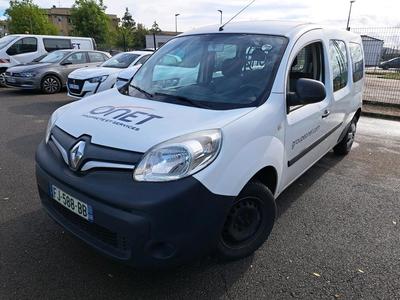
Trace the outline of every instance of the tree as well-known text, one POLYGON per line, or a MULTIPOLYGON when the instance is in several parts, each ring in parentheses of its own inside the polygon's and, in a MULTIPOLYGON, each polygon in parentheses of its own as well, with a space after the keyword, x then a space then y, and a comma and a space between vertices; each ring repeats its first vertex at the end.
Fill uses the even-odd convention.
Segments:
POLYGON ((4 12, 7 17, 8 25, 9 32, 13 34, 29 33, 32 34, 41 34, 56 35, 58 32, 57 28, 50 22, 44 10, 40 8, 31 1, 33 0, 11 0, 9 8, 4 12))
POLYGON ((157 22, 155 20, 150 30, 150 32, 154 33, 158 33, 162 31, 159 26, 157 22))
POLYGON ((117 29, 117 35, 115 43, 116 46, 124 49, 124 51, 133 46, 134 38, 134 33, 136 29, 136 23, 128 9, 127 7, 123 17, 122 16, 122 20, 117 29))
POLYGON ((105 12, 106 8, 104 5, 102 0, 75 0, 74 4, 71 11, 71 19, 74 29, 73 31, 75 35, 94 38, 98 44, 106 44, 109 40, 110 25, 110 21, 108 17, 105 12))
POLYGON ((138 23, 137 26, 137 28, 134 34, 134 40, 133 47, 136 49, 142 49, 146 47, 146 44, 145 37, 149 32, 149 30, 142 24, 138 23))

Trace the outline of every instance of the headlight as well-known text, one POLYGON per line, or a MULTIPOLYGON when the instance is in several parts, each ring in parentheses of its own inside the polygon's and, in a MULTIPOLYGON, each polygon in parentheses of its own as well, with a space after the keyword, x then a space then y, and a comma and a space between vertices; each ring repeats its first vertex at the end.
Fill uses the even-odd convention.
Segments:
POLYGON ((92 78, 91 78, 87 80, 91 83, 100 83, 105 81, 108 77, 108 75, 103 75, 105 76, 99 76, 92 78))
POLYGON ((50 138, 51 132, 54 126, 57 119, 57 115, 55 111, 51 116, 48 122, 46 130, 45 140, 46 144, 48 143, 50 138))
POLYGON ((28 78, 32 78, 36 76, 36 73, 32 72, 21 72, 20 75, 21 77, 28 78))
POLYGON ((146 181, 155 182, 175 180, 189 176, 201 170, 210 164, 217 156, 221 147, 222 139, 222 134, 220 130, 216 129, 212 130, 206 130, 178 137, 159 144, 152 148, 146 153, 134 172, 134 179, 138 181, 146 181))
POLYGON ((61 114, 63 112, 70 107, 73 103, 70 103, 59 108, 55 111, 53 113, 50 117, 49 121, 48 122, 46 130, 45 139, 46 144, 47 144, 50 138, 51 132, 54 127, 57 120, 61 114))

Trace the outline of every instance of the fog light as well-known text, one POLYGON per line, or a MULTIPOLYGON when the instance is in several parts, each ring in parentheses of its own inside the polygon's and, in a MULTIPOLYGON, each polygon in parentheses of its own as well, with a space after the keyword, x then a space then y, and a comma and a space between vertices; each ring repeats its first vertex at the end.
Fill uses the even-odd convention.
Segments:
POLYGON ((148 248, 148 250, 153 258, 160 259, 168 259, 172 257, 176 252, 176 250, 175 246, 170 243, 166 242, 156 242, 151 244, 148 248))

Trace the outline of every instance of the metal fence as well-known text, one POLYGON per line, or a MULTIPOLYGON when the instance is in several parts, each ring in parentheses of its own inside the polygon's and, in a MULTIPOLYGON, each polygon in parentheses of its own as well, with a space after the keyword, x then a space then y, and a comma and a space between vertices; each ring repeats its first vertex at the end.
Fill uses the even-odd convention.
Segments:
POLYGON ((377 28, 352 28, 351 31, 360 34, 362 38, 365 56, 366 72, 366 88, 364 94, 364 100, 379 103, 391 104, 400 106, 400 27, 381 27, 377 28))

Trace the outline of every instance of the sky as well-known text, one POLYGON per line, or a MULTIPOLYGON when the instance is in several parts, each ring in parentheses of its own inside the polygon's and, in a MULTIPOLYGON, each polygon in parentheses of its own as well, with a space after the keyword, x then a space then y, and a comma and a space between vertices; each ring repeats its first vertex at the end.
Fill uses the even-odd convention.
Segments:
MULTIPOLYGON (((251 0, 171 0, 104 0, 108 13, 122 16, 127 6, 136 21, 150 27, 155 19, 162 30, 171 31, 175 30, 175 14, 179 12, 178 21, 178 31, 185 31, 206 25, 219 23, 219 9, 223 11, 223 18, 225 22, 251 0)), ((239 16, 236 20, 264 20, 268 19, 279 20, 295 20, 321 23, 345 29, 349 7, 349 0, 257 0, 254 4, 239 16)), ((351 27, 377 27, 400 26, 400 0, 357 0, 353 5, 351 27)), ((64 7, 71 7, 74 0, 34 0, 35 3, 44 8, 48 8, 53 5, 64 7)), ((9 5, 9 0, 0 0, 0 18, 4 18, 4 11, 9 5)))

